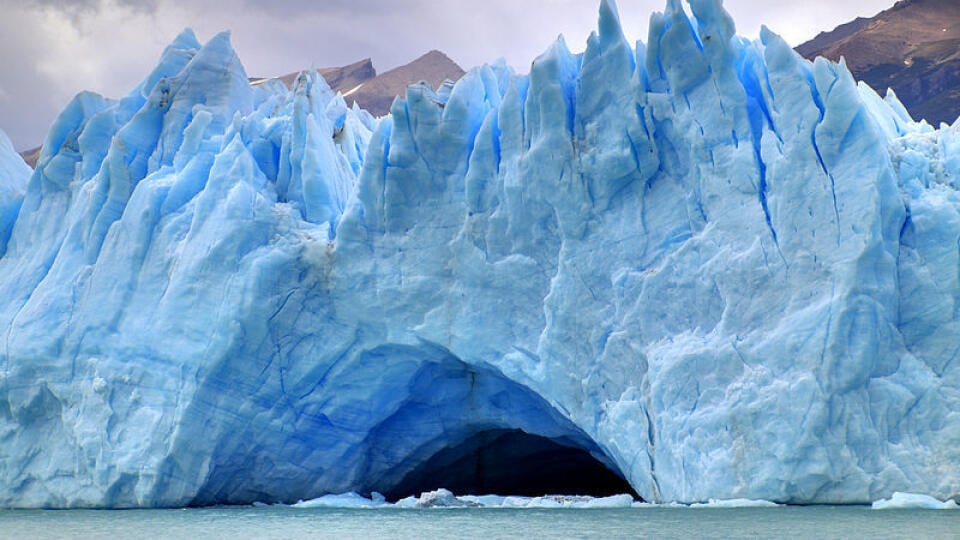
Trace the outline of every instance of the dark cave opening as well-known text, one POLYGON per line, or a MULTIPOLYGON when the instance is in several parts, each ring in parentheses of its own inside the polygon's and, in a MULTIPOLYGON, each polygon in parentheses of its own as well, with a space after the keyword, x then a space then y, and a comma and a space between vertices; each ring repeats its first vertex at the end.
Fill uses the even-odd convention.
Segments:
POLYGON ((392 502, 411 495, 418 496, 423 492, 445 488, 458 495, 480 495, 487 494, 529 496, 556 495, 588 495, 598 497, 627 493, 637 499, 641 499, 627 481, 584 449, 564 440, 554 440, 515 429, 494 429, 475 433, 459 444, 441 450, 404 476, 395 486, 383 493, 392 502))

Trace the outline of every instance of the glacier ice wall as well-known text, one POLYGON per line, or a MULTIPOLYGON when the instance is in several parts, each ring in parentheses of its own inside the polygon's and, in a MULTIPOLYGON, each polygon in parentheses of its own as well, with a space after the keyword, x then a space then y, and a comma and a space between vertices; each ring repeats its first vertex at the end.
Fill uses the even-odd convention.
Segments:
POLYGON ((767 29, 754 43, 737 36, 719 0, 691 0, 689 16, 677 0, 652 17, 647 43, 627 44, 613 2, 606 0, 584 53, 572 55, 561 38, 521 76, 500 63, 481 67, 438 91, 417 84, 379 121, 345 103, 312 74, 301 75, 291 92, 277 85, 251 88, 225 34, 201 46, 189 31, 176 39, 144 82, 119 102, 81 93, 51 128, 0 264, 0 506, 157 506, 308 499, 325 493, 387 491, 436 453, 485 430, 515 429, 582 447, 622 475, 648 502, 746 498, 798 503, 869 502, 902 490, 950 498, 960 492, 960 124, 936 130, 913 122, 892 93, 884 98, 854 81, 843 64, 804 61, 767 29))

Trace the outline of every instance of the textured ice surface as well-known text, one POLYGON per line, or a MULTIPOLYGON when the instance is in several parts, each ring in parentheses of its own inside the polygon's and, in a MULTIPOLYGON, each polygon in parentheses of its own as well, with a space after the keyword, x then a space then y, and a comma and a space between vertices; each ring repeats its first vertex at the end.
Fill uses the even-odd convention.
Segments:
POLYGON ((673 0, 651 22, 647 43, 627 44, 612 2, 601 3, 599 30, 576 55, 559 39, 521 76, 501 64, 477 68, 442 93, 414 85, 381 121, 348 107, 316 77, 304 74, 289 92, 276 84, 251 88, 225 34, 201 46, 189 31, 177 38, 142 84, 119 102, 81 93, 53 125, 0 264, 0 506, 138 506, 297 501, 332 493, 390 491, 432 456, 488 431, 520 430, 585 450, 626 477, 643 500, 656 502, 755 499, 794 503, 871 502, 901 490, 945 498, 960 492, 960 125, 938 130, 913 122, 896 99, 856 84, 843 64, 804 61, 767 29, 752 43, 738 36, 718 0, 693 0, 688 14, 673 0))
POLYGON ((893 509, 955 509, 960 508, 954 500, 942 501, 928 495, 908 493, 895 492, 890 499, 877 500, 872 503, 872 508, 880 510, 893 509))

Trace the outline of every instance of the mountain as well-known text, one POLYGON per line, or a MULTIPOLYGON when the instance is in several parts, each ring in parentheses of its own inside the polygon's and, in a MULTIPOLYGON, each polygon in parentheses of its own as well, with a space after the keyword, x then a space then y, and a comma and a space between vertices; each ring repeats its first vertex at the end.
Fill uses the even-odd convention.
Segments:
POLYGON ((915 118, 922 118, 934 125, 944 122, 950 124, 960 116, 960 7, 956 0, 902 0, 889 9, 869 19, 860 18, 824 33, 797 47, 797 51, 809 59, 822 55, 836 62, 842 56, 855 77, 878 90, 893 88, 899 98, 915 118))
POLYGON ((433 88, 437 88, 446 81, 454 82, 464 75, 464 70, 440 51, 432 50, 414 61, 381 74, 345 94, 348 102, 355 102, 364 109, 377 116, 381 116, 388 113, 395 97, 403 95, 409 85, 424 81, 433 88))
MULTIPOLYGON (((333 91, 345 94, 362 84, 376 77, 377 75, 371 60, 368 58, 346 66, 336 67, 319 68, 315 70, 322 76, 333 91)), ((294 72, 276 78, 285 84, 288 88, 292 87, 295 80, 300 72, 294 72)), ((254 85, 260 84, 271 79, 265 78, 253 78, 250 83, 254 85)))
POLYGON ((29 167, 34 168, 39 158, 41 147, 36 147, 19 153, 20 156, 29 167))
POLYGON ((719 0, 691 1, 692 20, 676 0, 650 19, 650 44, 627 43, 613 1, 605 0, 584 54, 572 54, 561 38, 533 62, 529 75, 517 75, 501 63, 475 68, 451 86, 412 85, 382 119, 349 105, 312 72, 289 89, 277 82, 252 86, 225 34, 201 45, 189 31, 175 39, 139 87, 117 102, 87 92, 76 97, 53 125, 0 260, 0 507, 141 507, 288 502, 347 492, 392 500, 449 486, 458 492, 607 494, 628 491, 651 503, 761 498, 780 503, 863 503, 905 492, 947 498, 960 496, 960 307, 960 131, 914 123, 893 95, 883 98, 829 60, 806 61, 769 30, 753 41, 738 37, 719 0))
MULTIPOLYGON (((435 89, 447 80, 454 82, 464 75, 463 69, 443 53, 437 50, 433 50, 407 64, 377 75, 370 60, 366 59, 348 66, 336 68, 322 68, 317 70, 334 92, 341 92, 350 104, 355 103, 375 116, 382 116, 388 113, 393 100, 398 96, 402 96, 409 85, 424 81, 435 89)), ((298 73, 291 73, 277 78, 290 88, 298 73)), ((259 84, 268 79, 252 79, 253 84, 259 84)))

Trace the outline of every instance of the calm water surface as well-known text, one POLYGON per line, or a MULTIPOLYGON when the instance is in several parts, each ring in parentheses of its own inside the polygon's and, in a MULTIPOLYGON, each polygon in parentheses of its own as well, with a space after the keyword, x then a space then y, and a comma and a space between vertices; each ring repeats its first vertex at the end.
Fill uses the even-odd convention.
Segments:
POLYGON ((0 510, 0 538, 23 539, 98 538, 116 540, 128 538, 187 538, 193 540, 229 539, 346 538, 481 538, 487 540, 506 538, 706 538, 803 538, 816 540, 862 538, 960 538, 960 510, 900 510, 874 511, 867 507, 816 507, 705 509, 655 507, 615 509, 322 509, 231 507, 198 509, 97 511, 91 510, 44 511, 40 510, 0 510))

